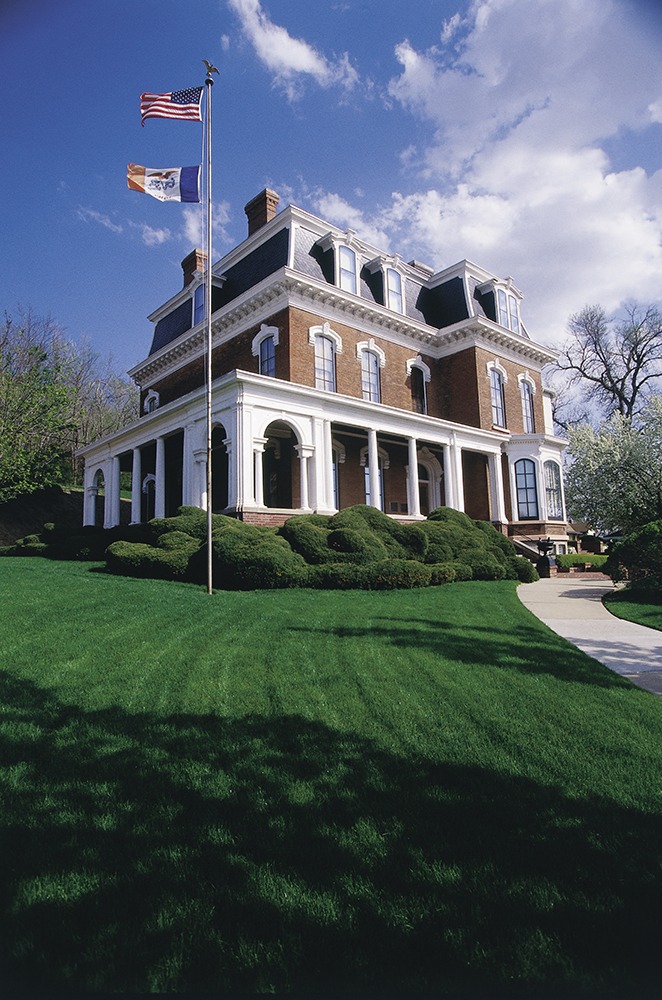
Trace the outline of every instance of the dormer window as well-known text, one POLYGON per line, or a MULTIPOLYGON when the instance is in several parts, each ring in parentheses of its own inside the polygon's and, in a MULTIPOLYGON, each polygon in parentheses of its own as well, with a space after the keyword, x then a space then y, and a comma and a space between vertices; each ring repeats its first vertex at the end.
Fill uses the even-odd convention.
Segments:
POLYGON ((359 275, 361 264, 359 247, 354 238, 355 234, 351 229, 343 234, 330 233, 319 240, 317 245, 324 251, 333 251, 334 259, 334 281, 337 287, 352 294, 359 294, 359 275))
MULTIPOLYGON (((501 326, 519 335, 528 336, 522 328, 519 312, 519 305, 522 295, 513 283, 512 278, 501 280, 493 278, 478 286, 477 291, 482 295, 492 295, 494 299, 494 313, 495 321, 501 326)), ((488 307, 487 312, 491 312, 488 307)))
POLYGON ((519 308, 517 298, 512 294, 508 293, 503 289, 499 288, 497 291, 498 319, 499 324, 509 329, 515 333, 519 333, 519 308))
POLYGON ((204 284, 199 284, 195 290, 193 302, 193 324, 194 326, 203 321, 204 317, 205 293, 205 289, 204 284))
POLYGON ((404 274, 399 256, 386 256, 380 255, 365 265, 372 274, 381 273, 383 286, 383 304, 389 309, 402 314, 405 312, 404 282, 404 274))
POLYGON ((339 287, 344 290, 357 295, 357 258, 355 253, 350 247, 344 246, 339 246, 339 287))
POLYGON ((386 290, 386 304, 388 308, 400 313, 404 313, 404 304, 402 282, 402 277, 400 273, 393 268, 389 267, 386 270, 386 280, 385 284, 386 290))

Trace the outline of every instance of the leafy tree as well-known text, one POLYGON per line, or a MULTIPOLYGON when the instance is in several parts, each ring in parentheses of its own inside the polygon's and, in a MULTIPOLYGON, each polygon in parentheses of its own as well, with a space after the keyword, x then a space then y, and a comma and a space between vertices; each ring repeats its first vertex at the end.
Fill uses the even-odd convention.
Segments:
POLYGON ((61 481, 63 470, 62 443, 67 431, 68 391, 60 380, 58 366, 52 360, 29 326, 15 328, 9 318, 0 336, 0 502, 43 486, 49 486, 61 481))
POLYGON ((19 309, 17 318, 7 314, 0 335, 0 502, 37 489, 66 481, 75 481, 80 472, 75 456, 77 449, 97 437, 116 430, 138 415, 138 390, 133 384, 113 372, 111 359, 103 363, 87 344, 81 346, 66 338, 62 329, 50 318, 35 317, 31 310, 19 309))
POLYGON ((651 521, 662 519, 662 396, 651 396, 635 422, 618 411, 596 430, 586 423, 569 431, 569 451, 572 461, 566 472, 566 496, 571 516, 575 519, 588 521, 597 531, 628 533, 651 521))
MULTIPOLYGON (((588 306, 570 317, 568 328, 570 336, 561 352, 556 369, 567 374, 567 386, 578 394, 580 403, 595 407, 604 416, 609 417, 616 412, 631 420, 662 383, 662 316, 656 307, 631 304, 625 309, 625 317, 620 321, 610 321, 601 306, 588 306)), ((566 429, 573 421, 573 417, 563 416, 560 405, 555 416, 559 424, 566 429)), ((561 390, 560 399, 567 409, 567 394, 561 390)))

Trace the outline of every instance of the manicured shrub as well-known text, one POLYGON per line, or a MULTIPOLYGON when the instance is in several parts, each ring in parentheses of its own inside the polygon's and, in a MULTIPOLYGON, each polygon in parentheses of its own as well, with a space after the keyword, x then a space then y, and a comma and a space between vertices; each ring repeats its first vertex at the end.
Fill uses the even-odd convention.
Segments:
POLYGON ((330 519, 330 525, 331 529, 350 528, 364 535, 369 531, 373 532, 383 545, 388 555, 397 558, 407 558, 410 549, 402 541, 406 535, 405 526, 394 521, 381 511, 367 505, 356 505, 341 511, 330 519))
POLYGON ((469 581, 473 579, 473 572, 471 566, 464 562, 455 559, 451 564, 455 573, 455 579, 457 582, 464 581, 469 581))
POLYGON ((143 543, 136 543, 117 541, 108 546, 105 556, 108 570, 115 574, 135 577, 174 580, 184 580, 189 578, 188 567, 190 556, 190 550, 184 546, 172 549, 160 548, 143 543))
POLYGON ((387 547, 377 533, 370 531, 364 531, 351 528, 336 528, 328 534, 328 546, 335 559, 339 555, 345 555, 349 560, 364 564, 387 557, 388 551, 387 547))
POLYGON ((280 529, 280 535, 287 540, 293 550, 303 556, 306 562, 312 565, 319 564, 329 561, 334 557, 334 553, 330 551, 328 541, 330 530, 328 523, 330 518, 317 515, 302 515, 289 518, 280 529))
POLYGON ((380 562, 370 564, 366 569, 372 577, 371 589, 380 590, 402 588, 408 589, 429 586, 431 582, 431 571, 429 566, 415 560, 387 559, 380 562))
POLYGON ((370 589, 369 585, 372 578, 370 567, 349 563, 332 563, 309 567, 305 585, 313 588, 324 589, 338 589, 342 590, 355 589, 370 589))
POLYGON ((632 533, 615 546, 607 559, 603 570, 615 581, 627 580, 638 583, 645 581, 650 585, 662 588, 662 519, 649 523, 632 533))
POLYGON ((566 569, 587 565, 589 565, 597 569, 602 569, 607 561, 607 555, 603 555, 590 553, 569 553, 555 556, 557 566, 566 569))
POLYGON ((507 578, 516 579, 523 583, 531 583, 540 579, 538 572, 533 564, 527 559, 523 557, 516 557, 507 564, 513 571, 515 575, 509 577, 507 573, 507 578))
POLYGON ((467 557, 467 562, 472 571, 472 578, 476 580, 498 580, 506 578, 506 570, 503 564, 499 562, 495 556, 489 553, 477 555, 469 554, 467 557))
MULTIPOLYGON (((248 525, 228 519, 231 523, 214 532, 212 536, 212 565, 214 586, 230 589, 270 589, 301 585, 307 575, 307 564, 301 555, 293 551, 287 541, 272 529, 248 525)), ((193 565, 197 571, 202 558, 206 567, 206 546, 202 545, 194 559, 193 565)))
POLYGON ((441 563, 432 564, 428 566, 431 576, 431 585, 435 586, 453 582, 456 578, 456 572, 452 563, 448 562, 439 562, 441 563))

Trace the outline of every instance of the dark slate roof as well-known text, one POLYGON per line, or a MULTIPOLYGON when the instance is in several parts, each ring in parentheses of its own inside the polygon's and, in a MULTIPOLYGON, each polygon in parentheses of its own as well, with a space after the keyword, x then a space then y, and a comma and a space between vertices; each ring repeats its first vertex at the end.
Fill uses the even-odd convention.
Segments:
POLYGON ((192 300, 189 298, 157 322, 154 331, 153 339, 149 354, 153 354, 167 345, 191 328, 192 324, 192 300))

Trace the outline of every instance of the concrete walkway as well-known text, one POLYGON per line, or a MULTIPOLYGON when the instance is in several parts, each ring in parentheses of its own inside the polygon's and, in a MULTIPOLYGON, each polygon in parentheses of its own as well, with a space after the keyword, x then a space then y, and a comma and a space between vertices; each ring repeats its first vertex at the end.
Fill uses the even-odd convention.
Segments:
POLYGON ((518 589, 519 598, 525 606, 551 629, 612 670, 652 693, 662 697, 662 632, 616 618, 605 609, 601 600, 604 595, 613 591, 613 584, 605 578, 585 578, 580 575, 550 577, 531 584, 521 585, 518 589))

